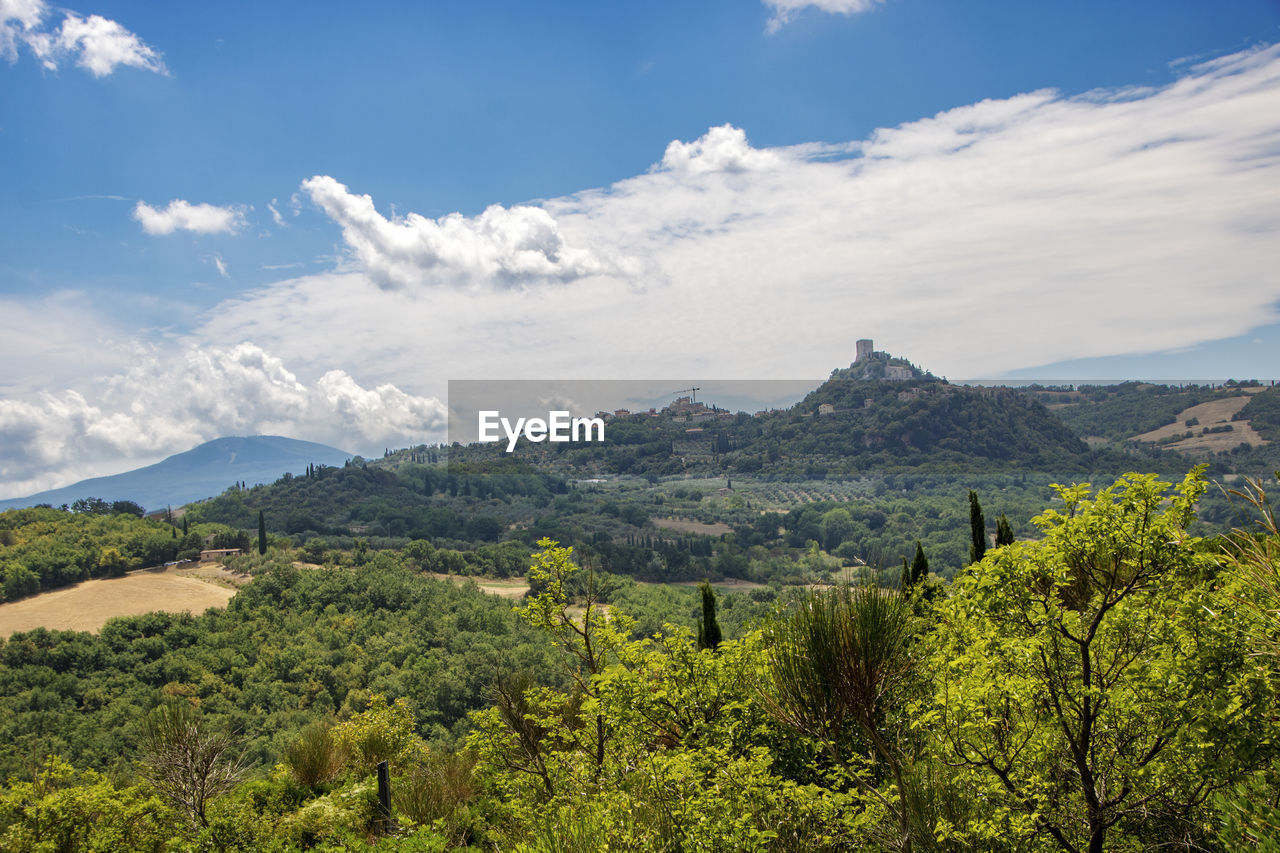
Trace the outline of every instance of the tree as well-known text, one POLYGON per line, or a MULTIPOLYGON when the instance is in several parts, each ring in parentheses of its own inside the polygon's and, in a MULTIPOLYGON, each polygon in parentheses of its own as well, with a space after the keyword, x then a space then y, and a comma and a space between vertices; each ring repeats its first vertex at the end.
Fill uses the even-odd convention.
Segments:
POLYGON ((145 511, 143 507, 134 501, 126 500, 118 500, 111 503, 110 508, 110 513, 114 515, 127 514, 140 518, 144 517, 145 511))
POLYGON ((1269 656, 1280 665, 1280 530, 1273 507, 1260 480, 1247 480, 1243 490, 1230 490, 1229 495, 1245 500, 1256 512, 1255 526, 1250 529, 1235 528, 1227 540, 1226 555, 1241 589, 1237 596, 1254 619, 1250 639, 1258 654, 1269 656))
POLYGON ((699 587, 701 593, 702 615, 699 621, 698 646, 701 649, 717 649, 722 641, 722 632, 717 620, 716 609, 716 597, 713 589, 708 581, 704 581, 699 587))
POLYGON ((245 757, 236 751, 236 741, 228 731, 211 732, 195 708, 184 702, 175 702, 158 708, 146 719, 141 744, 142 773, 170 803, 187 817, 193 827, 198 829, 208 825, 206 810, 209 801, 235 788, 247 769, 245 757))
POLYGON ((777 619, 765 629, 764 650, 768 678, 760 699, 779 721, 820 743, 866 797, 878 803, 897 823, 891 847, 908 853, 912 850, 913 830, 912 786, 909 774, 912 761, 907 752, 905 701, 916 672, 909 646, 913 630, 910 603, 901 596, 887 595, 875 586, 854 587, 839 587, 810 594, 790 616, 777 619), (881 767, 868 767, 865 755, 850 747, 853 738, 862 738, 881 767), (887 770, 896 791, 882 791, 873 774, 887 770))
POLYGON ((260 555, 265 555, 267 548, 267 536, 263 511, 260 510, 258 520, 258 550, 260 555))
POLYGON ((997 547, 1013 544, 1015 540, 1014 534, 1011 526, 1005 514, 1001 513, 998 520, 996 538, 995 543, 997 547))
POLYGON ((932 661, 937 680, 929 728, 941 737, 947 765, 964 768, 982 812, 964 831, 978 848, 999 840, 1027 850, 1036 838, 1069 853, 1102 852, 1110 834, 1129 834, 1130 845, 1177 841, 1190 850, 1208 822, 1202 808, 1213 793, 1234 782, 1266 753, 1270 739, 1255 726, 1273 726, 1274 691, 1257 674, 1226 615, 1233 610, 1212 582, 1214 562, 1185 531, 1206 484, 1197 468, 1172 492, 1154 477, 1130 474, 1093 496, 1087 485, 1058 489, 1064 506, 1033 519, 1045 538, 1005 546, 961 576, 940 609, 932 661))
POLYGON ((105 500, 95 497, 87 497, 75 500, 70 507, 71 512, 79 514, 105 515, 111 513, 111 507, 105 500))
POLYGON ((918 539, 916 542, 916 552, 911 567, 911 581, 913 586, 918 584, 928 578, 929 567, 928 562, 922 547, 921 543, 918 539))
POLYGON ((976 493, 970 489, 968 496, 970 511, 971 542, 970 553, 970 563, 980 562, 985 556, 987 542, 984 516, 976 493))

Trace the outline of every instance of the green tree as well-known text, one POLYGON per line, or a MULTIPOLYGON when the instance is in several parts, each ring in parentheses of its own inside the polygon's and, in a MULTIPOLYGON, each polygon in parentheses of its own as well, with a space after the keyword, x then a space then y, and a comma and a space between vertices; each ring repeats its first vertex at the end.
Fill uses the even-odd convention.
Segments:
POLYGON ((909 776, 912 760, 907 731, 911 718, 905 711, 917 668, 909 647, 913 630, 910 603, 900 596, 887 595, 875 586, 843 587, 811 593, 791 615, 777 619, 765 629, 764 652, 768 676, 760 699, 779 721, 821 744, 869 801, 879 805, 897 824, 891 848, 911 853, 919 828, 913 825, 912 788, 909 776), (866 745, 874 760, 869 767, 866 755, 851 746, 856 738, 866 745), (877 775, 886 772, 893 782, 891 789, 877 784, 877 775))
POLYGON ((951 597, 941 604, 932 660, 937 681, 932 713, 921 722, 939 737, 948 765, 962 768, 982 811, 955 832, 977 848, 1000 841, 1021 849, 1039 849, 1039 841, 1070 853, 1107 850, 1109 834, 1121 836, 1115 844, 1203 843, 1207 799, 1259 761, 1274 738, 1274 692, 1249 661, 1234 626, 1222 616, 1233 609, 1211 584, 1214 563, 1185 531, 1205 484, 1197 468, 1172 492, 1154 477, 1130 474, 1093 496, 1087 485, 1058 489, 1064 506, 1033 519, 1045 538, 1004 546, 958 579, 951 597))
POLYGON ((11 778, 0 790, 0 849, 12 851, 137 851, 141 853, 158 853, 171 849, 171 840, 180 828, 180 818, 144 783, 121 788, 101 774, 91 770, 79 771, 57 756, 50 756, 32 775, 31 782, 11 778))
POLYGON ((998 519, 997 526, 997 530, 995 543, 997 547, 1013 544, 1015 540, 1014 534, 1011 526, 1005 514, 1002 512, 998 519))
POLYGON ((929 569, 929 565, 921 543, 918 539, 916 542, 916 552, 911 567, 911 579, 912 585, 916 585, 928 578, 929 569))
POLYGON ((987 545, 987 537, 983 512, 976 493, 970 489, 968 496, 970 515, 971 540, 970 553, 970 563, 977 563, 984 558, 987 545))
POLYGON ((260 509, 258 516, 258 549, 260 555, 265 555, 267 550, 267 538, 264 514, 260 509))

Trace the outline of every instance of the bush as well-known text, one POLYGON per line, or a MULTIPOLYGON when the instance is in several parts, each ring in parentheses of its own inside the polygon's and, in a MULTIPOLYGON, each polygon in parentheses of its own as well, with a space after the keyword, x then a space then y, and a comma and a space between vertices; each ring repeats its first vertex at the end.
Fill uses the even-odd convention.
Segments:
POLYGON ((315 788, 336 778, 341 771, 345 761, 345 752, 334 737, 331 726, 325 721, 310 724, 302 730, 285 752, 284 759, 295 781, 304 786, 315 788))

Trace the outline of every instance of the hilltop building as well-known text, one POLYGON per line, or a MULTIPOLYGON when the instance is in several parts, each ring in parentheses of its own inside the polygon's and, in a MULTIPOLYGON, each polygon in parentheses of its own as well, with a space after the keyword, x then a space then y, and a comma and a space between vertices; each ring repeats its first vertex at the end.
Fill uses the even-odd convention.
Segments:
POLYGON ((872 357, 874 350, 872 339, 860 339, 855 342, 856 350, 855 363, 863 361, 872 357))

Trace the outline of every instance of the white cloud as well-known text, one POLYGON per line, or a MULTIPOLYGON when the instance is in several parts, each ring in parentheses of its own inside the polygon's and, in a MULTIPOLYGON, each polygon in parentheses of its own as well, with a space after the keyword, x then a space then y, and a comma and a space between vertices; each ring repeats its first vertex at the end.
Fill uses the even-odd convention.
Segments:
MULTIPOLYGON (((560 246, 630 260, 578 278, 555 276, 556 286, 512 287, 508 243, 490 237, 478 217, 386 219, 331 178, 308 181, 361 265, 275 283, 219 304, 191 335, 197 346, 174 358, 138 356, 146 364, 101 392, 65 383, 81 396, 16 394, 9 415, 16 435, 0 458, 26 458, 25 479, 88 466, 89 422, 127 448, 176 447, 220 434, 271 430, 357 449, 423 440, 404 430, 427 421, 449 378, 820 378, 849 361, 861 336, 950 378, 988 375, 1076 358, 1160 352, 1243 335, 1280 316, 1280 45, 1198 65, 1169 86, 1071 96, 1041 91, 959 107, 850 142, 756 149, 737 128, 711 128, 703 138, 654 151, 655 168, 611 186, 498 212, 552 224, 560 246), (477 287, 421 287, 417 283, 460 279, 477 287), (238 355, 225 341, 254 341, 238 355)), ((38 339, 24 361, 42 363, 38 339)))
POLYGON ((221 256, 216 254, 212 256, 211 260, 221 277, 226 278, 228 277, 228 270, 224 261, 221 256))
POLYGON ((271 214, 273 220, 278 227, 287 227, 287 224, 283 217, 275 205, 279 202, 274 197, 268 205, 268 208, 271 214))
POLYGON ((438 400, 409 395, 390 383, 365 388, 343 370, 329 370, 310 384, 299 379, 282 361, 255 345, 244 343, 233 346, 189 347, 176 353, 152 351, 138 358, 132 368, 99 381, 93 392, 72 390, 40 394, 27 400, 0 399, 0 489, 7 496, 18 496, 73 481, 92 473, 132 468, 222 435, 281 434, 362 450, 407 440, 442 440, 446 419, 445 407, 438 400))
POLYGON ((690 144, 675 139, 668 145, 659 168, 684 175, 698 175, 713 172, 726 172, 733 173, 768 170, 778 168, 784 160, 776 151, 754 149, 749 145, 745 132, 741 129, 726 124, 712 128, 702 137, 690 144))
POLYGON ((16 61, 18 45, 36 33, 47 10, 46 5, 40 0, 0 0, 0 56, 12 62, 16 61))
POLYGON ((127 343, 130 333, 103 317, 93 306, 93 294, 78 291, 59 291, 34 297, 0 296, 0 398, 28 395, 37 389, 70 387, 84 373, 86 364, 92 364, 96 370, 116 370, 130 363, 135 347, 127 343))
MULTIPOLYGON (((698 372, 728 378, 821 376, 852 359, 854 338, 867 336, 948 376, 978 376, 1075 357, 1150 353, 1238 335, 1279 318, 1280 290, 1274 275, 1280 254, 1280 45, 1203 64, 1167 87, 1068 96, 1046 91, 968 105, 876 133, 859 143, 755 149, 738 128, 715 127, 699 140, 672 144, 652 171, 607 187, 540 203, 565 245, 600 247, 634 264, 554 288, 380 291, 361 275, 326 275, 290 280, 223 307, 202 332, 216 337, 240 331, 299 365, 356 364, 420 393, 446 377, 637 376, 698 372)), ((416 248, 448 223, 477 227, 460 216, 390 222, 373 212, 373 201, 313 180, 373 282, 421 280, 447 253, 416 248)), ((472 264, 473 278, 502 284, 507 276, 498 264, 472 264)))
POLYGON ((767 26, 770 33, 775 32, 803 9, 810 8, 833 14, 852 15, 870 11, 882 4, 883 0, 764 0, 765 4, 775 11, 767 26))
POLYGON ((556 221, 542 208, 530 206, 503 207, 493 204, 476 218, 454 213, 434 221, 415 213, 388 219, 378 213, 370 196, 350 194, 346 186, 327 176, 314 176, 301 184, 313 202, 342 227, 345 242, 372 277, 387 288, 439 283, 466 283, 479 280, 507 286, 538 279, 569 280, 619 271, 625 263, 593 250, 571 245, 565 240, 556 221))
POLYGON ((44 28, 43 23, 50 10, 48 5, 40 0, 0 0, 0 57, 16 62, 19 44, 25 44, 47 69, 56 70, 63 61, 71 61, 98 77, 107 76, 123 65, 164 74, 168 74, 160 53, 117 22, 98 15, 80 16, 73 12, 66 12, 60 25, 56 30, 44 28))
POLYGON ((163 210, 139 201, 132 214, 147 234, 160 235, 172 234, 175 230, 185 230, 197 233, 231 233, 244 225, 243 213, 236 207, 221 207, 205 203, 193 204, 181 199, 174 199, 163 210))

